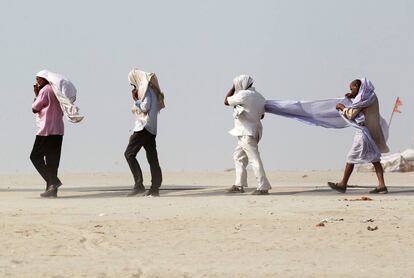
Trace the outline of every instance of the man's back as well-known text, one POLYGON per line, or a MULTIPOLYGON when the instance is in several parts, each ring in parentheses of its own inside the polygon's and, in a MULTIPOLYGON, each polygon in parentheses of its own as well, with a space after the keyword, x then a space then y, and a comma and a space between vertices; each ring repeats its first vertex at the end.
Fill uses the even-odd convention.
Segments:
POLYGON ((265 98, 253 88, 249 88, 251 89, 238 91, 236 94, 228 98, 228 101, 231 106, 236 106, 240 105, 244 110, 235 118, 235 127, 229 132, 234 136, 245 136, 243 135, 256 136, 261 137, 262 130, 262 126, 260 121, 262 117, 265 112, 264 108, 265 104, 265 98))
POLYGON ((243 95, 243 101, 242 105, 245 111, 242 113, 241 118, 245 117, 248 120, 254 122, 254 121, 259 122, 261 118, 265 111, 264 109, 265 105, 265 99, 261 94, 254 90, 245 90, 238 93, 243 95))

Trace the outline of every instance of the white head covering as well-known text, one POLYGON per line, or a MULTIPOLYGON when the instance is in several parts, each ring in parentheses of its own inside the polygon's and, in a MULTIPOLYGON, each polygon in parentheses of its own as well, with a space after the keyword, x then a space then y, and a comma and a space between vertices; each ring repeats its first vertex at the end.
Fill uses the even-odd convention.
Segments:
POLYGON ((155 73, 148 73, 137 69, 133 69, 128 73, 128 78, 129 82, 137 88, 138 92, 138 97, 141 101, 145 97, 147 92, 148 86, 151 86, 157 96, 158 104, 158 109, 159 111, 165 107, 164 99, 164 95, 161 90, 158 81, 157 77, 155 73))
POLYGON ((254 80, 248 75, 240 75, 236 77, 235 77, 233 81, 233 84, 235 89, 235 93, 236 93, 241 90, 245 90, 247 89, 253 84, 254 80))
POLYGON ((59 102, 64 113, 70 121, 76 123, 81 121, 84 117, 79 114, 79 108, 73 104, 76 100, 77 90, 73 83, 68 79, 60 74, 51 72, 47 70, 42 70, 35 75, 42 78, 47 80, 51 86, 59 102))
POLYGON ((369 99, 374 95, 375 95, 375 91, 374 93, 375 88, 371 81, 364 77, 364 78, 361 79, 361 84, 358 93, 353 102, 354 104, 359 102, 368 100, 369 99))
POLYGON ((47 70, 43 70, 39 71, 36 75, 36 77, 40 77, 45 79, 48 80, 48 75, 49 71, 47 70))

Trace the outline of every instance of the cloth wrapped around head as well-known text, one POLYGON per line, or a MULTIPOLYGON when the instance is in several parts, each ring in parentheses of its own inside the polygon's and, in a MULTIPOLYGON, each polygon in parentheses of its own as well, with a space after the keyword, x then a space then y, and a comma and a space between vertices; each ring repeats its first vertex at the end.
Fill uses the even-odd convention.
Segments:
POLYGON ((148 86, 152 88, 157 97, 158 105, 158 112, 165 107, 164 99, 164 95, 160 88, 157 77, 155 73, 149 73, 136 69, 132 69, 128 75, 128 79, 131 84, 135 86, 138 91, 138 99, 143 100, 147 94, 148 86))
POLYGON ((372 104, 375 100, 376 99, 375 88, 371 81, 365 77, 361 79, 361 83, 357 96, 354 98, 353 103, 351 107, 354 108, 366 107, 372 104))
POLYGON ((77 90, 73 83, 68 79, 62 75, 57 73, 51 72, 47 70, 42 70, 36 74, 37 77, 41 77, 48 81, 52 88, 54 93, 57 98, 64 113, 69 120, 74 123, 79 122, 85 117, 79 114, 79 108, 73 104, 76 100, 77 90))
MULTIPOLYGON (((254 81, 249 75, 239 75, 233 79, 233 83, 235 90, 234 94, 237 94, 239 91, 246 90, 251 87, 254 81)), ((236 119, 240 117, 243 113, 245 111, 244 107, 240 105, 236 105, 233 109, 233 117, 236 119)))
POLYGON ((249 75, 240 75, 236 77, 235 77, 233 81, 233 84, 235 89, 235 93, 239 92, 237 91, 245 90, 252 86, 252 85, 254 81, 249 75))

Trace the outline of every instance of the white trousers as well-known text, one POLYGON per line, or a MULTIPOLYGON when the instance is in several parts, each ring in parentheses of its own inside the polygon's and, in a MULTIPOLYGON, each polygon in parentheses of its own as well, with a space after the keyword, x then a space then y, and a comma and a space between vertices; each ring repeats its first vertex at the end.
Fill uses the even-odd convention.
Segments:
POLYGON ((235 185, 240 186, 247 187, 247 173, 246 168, 250 162, 254 173, 258 184, 257 190, 268 190, 272 188, 266 176, 263 165, 258 148, 258 139, 252 136, 238 136, 238 144, 234 152, 235 169, 236 175, 235 185))

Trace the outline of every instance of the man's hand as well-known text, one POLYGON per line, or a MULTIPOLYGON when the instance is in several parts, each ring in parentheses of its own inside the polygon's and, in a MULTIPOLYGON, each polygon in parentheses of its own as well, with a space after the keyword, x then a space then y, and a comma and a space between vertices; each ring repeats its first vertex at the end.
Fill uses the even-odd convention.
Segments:
POLYGON ((234 84, 227 94, 225 98, 224 103, 226 106, 229 106, 229 104, 227 100, 227 98, 233 95, 234 95, 235 91, 234 84))
POLYGON ((132 91, 132 97, 134 101, 137 101, 138 99, 138 91, 134 88, 132 91))
POLYGON ((341 103, 338 103, 336 106, 337 111, 338 110, 342 110, 341 111, 346 107, 341 103))
POLYGON ((346 93, 345 96, 347 98, 354 98, 352 94, 353 93, 346 93))
POLYGON ((33 88, 35 96, 37 97, 40 91, 39 87, 36 83, 34 86, 33 84, 33 88))

